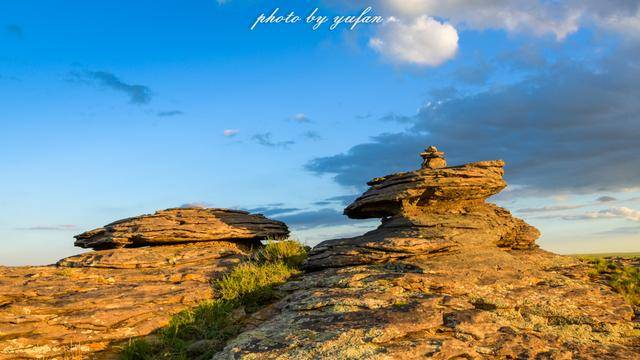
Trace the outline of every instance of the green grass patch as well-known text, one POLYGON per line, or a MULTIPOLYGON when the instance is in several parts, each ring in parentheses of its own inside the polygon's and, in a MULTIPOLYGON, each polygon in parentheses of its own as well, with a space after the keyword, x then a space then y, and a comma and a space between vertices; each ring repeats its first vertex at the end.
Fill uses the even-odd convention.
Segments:
POLYGON ((587 259, 592 260, 603 258, 607 258, 616 257, 623 258, 627 259, 640 258, 640 252, 620 252, 616 253, 603 253, 581 254, 574 254, 569 256, 587 259))
POLYGON ((632 265, 626 265, 618 261, 609 259, 599 258, 590 261, 593 265, 594 269, 591 275, 605 280, 611 287, 621 294, 633 305, 638 309, 640 306, 640 268, 632 265))
POLYGON ((278 242, 272 241, 254 252, 243 262, 221 278, 215 280, 213 284, 218 298, 203 303, 192 309, 183 311, 173 316, 168 326, 147 339, 134 339, 124 346, 121 353, 121 359, 128 360, 177 359, 210 359, 213 354, 223 348, 227 341, 234 337, 241 331, 243 318, 276 300, 282 295, 275 288, 300 273, 299 268, 309 249, 296 241, 287 240, 278 242))

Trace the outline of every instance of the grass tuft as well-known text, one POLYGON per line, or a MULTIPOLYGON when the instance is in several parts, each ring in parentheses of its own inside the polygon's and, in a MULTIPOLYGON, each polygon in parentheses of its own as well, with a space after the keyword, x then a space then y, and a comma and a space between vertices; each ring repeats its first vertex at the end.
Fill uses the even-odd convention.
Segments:
POLYGON ((591 275, 597 277, 604 279, 614 290, 622 294, 636 309, 640 307, 640 268, 632 265, 626 265, 619 261, 601 258, 589 260, 592 264, 594 269, 591 275))
POLYGON ((242 330, 243 318, 281 297, 275 288, 300 273, 299 268, 309 249, 296 241, 286 240, 284 241, 271 241, 250 255, 246 260, 220 279, 216 279, 212 284, 219 297, 203 303, 192 309, 183 311, 173 316, 167 327, 158 331, 154 341, 143 339, 132 340, 121 350, 121 359, 126 360, 175 359, 177 360, 196 359, 210 359, 213 354, 223 348, 227 341, 234 337, 242 330))
POLYGON ((268 241, 265 246, 255 251, 251 256, 251 260, 260 263, 269 263, 282 262, 291 267, 299 268, 306 257, 310 248, 297 241, 291 240, 285 240, 283 241, 268 241))

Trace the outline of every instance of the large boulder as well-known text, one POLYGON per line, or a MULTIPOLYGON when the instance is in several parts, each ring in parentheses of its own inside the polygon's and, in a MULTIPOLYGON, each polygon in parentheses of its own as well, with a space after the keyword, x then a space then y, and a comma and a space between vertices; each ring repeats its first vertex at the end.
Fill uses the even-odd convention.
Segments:
POLYGON ((209 208, 174 208, 156 212, 150 215, 144 215, 120 220, 90 231, 75 236, 75 245, 83 248, 104 249, 160 245, 195 242, 228 240, 243 240, 249 243, 270 238, 277 239, 288 236, 289 232, 287 226, 282 222, 269 219, 260 214, 250 214, 245 211, 209 208))

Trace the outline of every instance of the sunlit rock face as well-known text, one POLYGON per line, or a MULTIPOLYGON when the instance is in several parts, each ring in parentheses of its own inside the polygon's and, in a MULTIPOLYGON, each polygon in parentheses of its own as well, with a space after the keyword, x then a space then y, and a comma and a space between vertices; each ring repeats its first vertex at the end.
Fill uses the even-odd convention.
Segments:
POLYGON ((222 209, 189 208, 164 210, 153 214, 124 219, 77 236, 76 246, 100 249, 63 259, 53 266, 19 267, 0 267, 0 359, 92 359, 117 358, 122 344, 133 338, 147 335, 167 325, 173 314, 216 297, 211 282, 228 272, 259 245, 261 239, 282 237, 288 235, 288 228, 283 223, 245 212, 222 209))
POLYGON ((417 358, 464 359, 636 359, 640 350, 640 327, 630 305, 606 286, 595 282, 589 276, 589 266, 573 258, 555 255, 539 249, 535 244, 540 232, 504 209, 486 202, 486 198, 501 191, 506 185, 502 177, 504 162, 497 160, 447 167, 443 152, 432 147, 422 152, 423 164, 419 170, 377 178, 369 182, 370 189, 345 209, 345 215, 355 219, 382 218, 380 228, 358 237, 325 241, 313 249, 304 265, 308 274, 280 288, 289 295, 265 311, 258 326, 253 325, 225 347, 214 359, 413 359, 417 358))
POLYGON ((459 252, 463 248, 468 251, 475 247, 499 247, 513 249, 536 249, 535 241, 540 234, 537 230, 523 221, 513 217, 507 210, 485 202, 486 198, 496 194, 507 186, 503 178, 504 162, 500 160, 486 161, 451 167, 435 166, 431 161, 435 159, 441 160, 440 165, 446 165, 443 153, 432 146, 421 154, 424 159, 422 168, 415 171, 390 175, 369 181, 370 189, 345 209, 345 214, 354 219, 382 218, 382 225, 377 229, 356 238, 333 240, 321 243, 311 253, 305 265, 306 269, 316 269, 375 263, 384 263, 390 260, 412 256, 435 254, 441 255, 446 252, 459 252))
POLYGON ((244 211, 224 209, 206 208, 175 208, 159 211, 150 215, 145 215, 119 220, 104 226, 75 236, 75 245, 84 248, 103 249, 161 245, 168 244, 226 240, 260 240, 268 238, 279 238, 286 237, 289 233, 287 226, 282 222, 269 219, 260 214, 250 214, 244 211))

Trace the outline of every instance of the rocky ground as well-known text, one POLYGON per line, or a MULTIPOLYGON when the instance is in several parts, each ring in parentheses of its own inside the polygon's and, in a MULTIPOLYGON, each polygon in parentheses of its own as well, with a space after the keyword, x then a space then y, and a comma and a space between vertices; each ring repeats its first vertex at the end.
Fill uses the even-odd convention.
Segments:
MULTIPOLYGON (((372 179, 369 190, 344 210, 346 215, 357 219, 382 218, 380 228, 360 236, 326 241, 313 248, 302 266, 306 273, 279 287, 279 301, 233 320, 240 334, 225 344, 221 343, 215 359, 640 359, 640 322, 629 302, 595 273, 588 262, 539 250, 535 242, 540 232, 503 209, 484 200, 505 188, 503 161, 485 161, 447 168, 444 153, 432 147, 422 153, 423 163, 419 170, 372 179)), ((78 358, 107 358, 118 355, 116 345, 127 339, 151 333, 165 325, 172 314, 215 296, 209 282, 234 267, 259 238, 287 235, 286 225, 259 216, 218 209, 172 209, 154 214, 120 221, 77 236, 77 245, 101 250, 61 260, 57 266, 0 268, 0 359, 64 358, 65 354, 78 354, 78 358)), ((152 359, 139 351, 129 358, 152 359)))
POLYGON ((632 307, 606 285, 595 283, 589 277, 590 267, 584 262, 539 250, 534 242, 539 233, 521 220, 513 218, 507 210, 485 203, 483 199, 503 189, 501 160, 446 168, 442 153, 430 148, 423 155, 425 159, 421 170, 374 179, 369 190, 345 210, 346 215, 357 218, 382 217, 383 221, 378 229, 359 237, 327 241, 315 246, 305 264, 308 274, 284 286, 289 295, 265 311, 269 315, 261 325, 248 329, 225 347, 214 359, 406 359, 424 358, 448 359, 638 359, 640 352, 640 323, 635 321, 632 307))
POLYGON ((118 346, 132 338, 146 335, 166 325, 173 314, 214 297, 211 282, 238 264, 261 239, 286 235, 288 231, 285 224, 248 213, 215 209, 171 209, 149 215, 123 220, 77 236, 82 245, 92 244, 99 248, 114 248, 90 252, 60 260, 56 265, 32 267, 0 267, 0 359, 48 359, 117 358, 118 346), (129 243, 126 239, 147 247, 121 248, 129 243), (197 234, 190 243, 184 234, 197 234))

